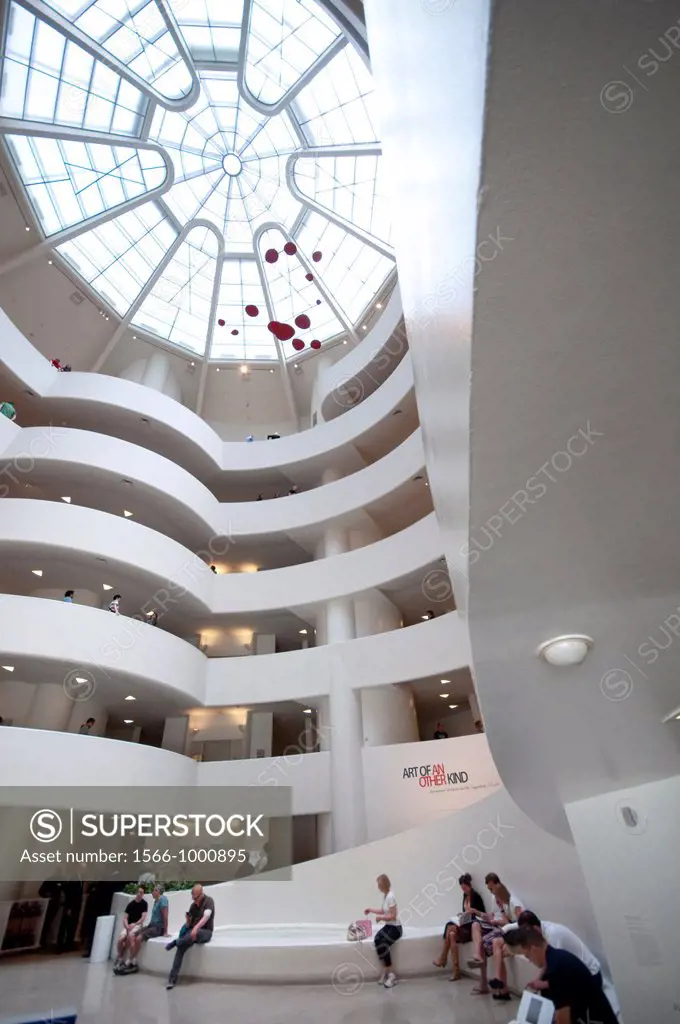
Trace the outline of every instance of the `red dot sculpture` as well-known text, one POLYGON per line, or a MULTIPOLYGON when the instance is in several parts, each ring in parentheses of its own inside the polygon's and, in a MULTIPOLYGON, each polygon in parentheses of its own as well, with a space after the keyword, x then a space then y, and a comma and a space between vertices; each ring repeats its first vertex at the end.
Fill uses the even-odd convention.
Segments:
POLYGON ((259 314, 259 309, 256 305, 252 304, 247 304, 245 309, 246 314, 251 317, 257 317, 259 314))
POLYGON ((277 250, 273 248, 271 248, 266 251, 265 255, 265 259, 267 263, 273 264, 277 262, 279 258, 279 254, 277 250))
POLYGON ((293 339, 293 347, 296 351, 300 351, 305 348, 305 343, 300 339, 293 339))
POLYGON ((321 341, 317 339, 311 341, 310 346, 312 349, 317 350, 321 348, 321 341))
POLYGON ((297 253, 297 247, 295 243, 291 242, 287 242, 284 246, 284 251, 287 255, 292 256, 297 253))
POLYGON ((225 325, 225 320, 223 319, 218 319, 218 324, 220 327, 224 327, 225 325))
POLYGON ((312 260, 315 262, 319 262, 322 258, 322 252, 319 250, 317 250, 313 252, 312 256, 312 260))
POLYGON ((311 324, 310 318, 305 314, 299 314, 295 319, 295 325, 301 329, 308 329, 311 324))

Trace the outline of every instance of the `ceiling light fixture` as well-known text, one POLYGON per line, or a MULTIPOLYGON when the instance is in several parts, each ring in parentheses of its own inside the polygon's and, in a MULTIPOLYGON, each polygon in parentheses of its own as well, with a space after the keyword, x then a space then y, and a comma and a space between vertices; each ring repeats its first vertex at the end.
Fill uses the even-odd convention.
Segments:
POLYGON ((62 496, 61 500, 66 503, 71 503, 71 499, 72 500, 70 496, 62 496))
POLYGON ((363 326, 362 324, 362 328, 365 332, 367 330, 367 326, 365 323, 363 326))
POLYGON ((103 584, 103 589, 106 591, 112 590, 113 588, 111 585, 103 584))
POLYGON ((53 265, 53 261, 52 260, 48 260, 48 265, 53 265))
POLYGON ((447 699, 449 696, 449 694, 447 693, 441 693, 440 696, 443 699, 447 699))
POLYGON ((376 306, 377 309, 381 310, 383 307, 382 303, 377 303, 376 306))
POLYGON ((42 577, 43 575, 43 571, 38 569, 36 570, 31 570, 32 573, 37 576, 42 577))
POLYGON ((122 721, 125 723, 123 724, 134 724, 134 720, 126 719, 122 721))
POLYGON ((88 683, 88 679, 85 677, 76 677, 75 679, 76 683, 81 684, 83 684, 88 683))
POLYGON ((132 695, 129 695, 125 697, 125 701, 135 701, 136 699, 137 698, 132 695))
POLYGON ((28 232, 31 230, 30 227, 31 226, 25 226, 25 231, 28 232))
POLYGON ((440 683, 444 685, 450 684, 452 680, 448 679, 440 679, 440 683))
POLYGON ((459 706, 456 704, 449 704, 449 709, 455 709, 459 706))
POLYGON ((563 667, 577 665, 583 662, 594 643, 593 639, 586 635, 575 634, 559 636, 551 639, 540 645, 536 652, 537 656, 554 666, 563 667))
POLYGON ((312 709, 308 708, 309 709, 304 709, 303 713, 309 715, 313 714, 312 713, 312 709))
POLYGON ((246 375, 249 373, 249 369, 247 365, 242 365, 240 369, 240 371, 242 375, 246 375))
POLYGON ((134 514, 133 512, 126 510, 124 510, 124 517, 129 518, 133 516, 134 514))
POLYGON ((220 372, 220 367, 216 367, 216 372, 220 372))
POLYGON ((302 629, 298 631, 300 635, 307 635, 308 631, 307 629, 302 629))
POLYGON ((2 667, 5 671, 10 672, 14 672, 14 666, 7 665, 3 665, 2 667))

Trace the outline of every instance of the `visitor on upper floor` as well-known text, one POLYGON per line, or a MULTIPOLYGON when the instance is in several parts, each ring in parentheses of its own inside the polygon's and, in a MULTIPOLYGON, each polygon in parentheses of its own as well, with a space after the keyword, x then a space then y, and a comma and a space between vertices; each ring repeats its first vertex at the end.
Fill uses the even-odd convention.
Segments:
POLYGON ((153 626, 157 626, 158 621, 159 617, 157 610, 154 609, 147 613, 146 620, 149 625, 153 626))
POLYGON ((15 407, 12 402, 5 401, 0 404, 0 413, 11 421, 13 422, 16 421, 17 416, 15 407))
POLYGON ((79 730, 79 734, 83 735, 87 735, 91 734, 93 728, 96 720, 92 717, 90 717, 80 726, 79 730))
POLYGON ((273 433, 266 436, 268 440, 275 439, 280 439, 280 434, 276 432, 273 433))
POLYGON ((422 619, 425 621, 431 620, 435 618, 435 614, 433 610, 425 610, 427 611, 423 614, 422 619))
POLYGON ((120 605, 122 598, 120 594, 115 594, 111 602, 109 603, 108 610, 116 615, 120 615, 120 605))
POLYGON ((289 496, 294 495, 299 493, 299 490, 297 485, 293 485, 290 489, 288 493, 289 496))
POLYGON ((539 928, 523 926, 519 931, 519 949, 533 965, 539 968, 541 980, 546 983, 549 996, 555 1007, 555 1024, 576 1024, 588 1022, 602 1024, 617 1024, 617 1018, 602 988, 601 977, 598 981, 581 959, 568 950, 554 948, 549 944, 539 928))
POLYGON ((399 921, 397 903, 388 875, 382 874, 377 877, 377 885, 379 890, 383 895, 382 908, 366 908, 364 912, 367 915, 372 914, 376 915, 376 922, 383 922, 383 927, 375 934, 374 943, 377 955, 383 966, 383 970, 379 978, 379 983, 388 988, 392 988, 396 981, 396 977, 392 969, 391 946, 402 937, 402 927, 399 921))
POLYGON ((452 973, 449 980, 456 981, 461 978, 458 944, 471 942, 472 927, 475 917, 485 914, 486 910, 482 896, 472 886, 471 874, 467 873, 459 877, 458 881, 463 894, 461 915, 457 915, 447 922, 444 929, 442 950, 438 960, 433 961, 434 966, 441 968, 446 967, 450 950, 452 957, 452 973))
POLYGON ((204 944, 212 940, 214 925, 214 900, 205 894, 202 885, 196 884, 192 889, 192 902, 187 915, 187 927, 183 928, 178 937, 167 944, 166 950, 176 950, 166 987, 169 990, 174 988, 177 982, 185 953, 193 945, 197 943, 204 944))
POLYGON ((497 1001, 507 1001, 511 998, 507 983, 507 973, 504 960, 509 953, 504 941, 503 926, 516 922, 523 909, 522 901, 512 894, 500 880, 497 874, 490 872, 485 876, 485 882, 495 901, 495 910, 490 914, 485 914, 483 919, 474 922, 472 926, 472 940, 475 946, 475 956, 468 961, 469 968, 481 968, 480 985, 473 990, 471 994, 487 994, 494 988, 493 999, 497 1001), (485 959, 493 955, 495 976, 491 983, 487 983, 487 965, 485 959))
POLYGON ((449 738, 447 732, 445 731, 441 722, 438 722, 435 730, 433 734, 433 739, 440 739, 449 738))
POLYGON ((484 733, 484 726, 482 721, 478 719, 479 720, 475 720, 474 724, 475 730, 479 733, 484 733))
POLYGON ((214 565, 210 565, 210 569, 213 574, 218 574, 218 572, 217 567, 213 564, 214 565))
POLYGON ((263 495, 262 493, 259 493, 256 500, 259 501, 260 501, 264 500, 263 495))
POLYGON ((63 599, 64 603, 73 603, 74 595, 74 590, 68 590, 64 593, 64 597, 63 599))
POLYGON ((51 359, 51 365, 60 372, 71 372, 71 366, 66 364, 61 363, 60 359, 51 359))

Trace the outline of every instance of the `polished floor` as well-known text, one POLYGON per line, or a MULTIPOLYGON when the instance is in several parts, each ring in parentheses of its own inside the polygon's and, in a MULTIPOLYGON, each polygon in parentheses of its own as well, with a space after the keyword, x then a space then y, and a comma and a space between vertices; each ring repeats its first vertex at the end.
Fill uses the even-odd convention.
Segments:
POLYGON ((90 965, 78 956, 7 958, 0 961, 1 1016, 6 1019, 24 1015, 26 1020, 50 1022, 64 1009, 76 1008, 80 1024, 119 1024, 127 1020, 139 1024, 181 1024, 197 1021, 237 1022, 241 1024, 318 1024, 322 1010, 324 1024, 365 1024, 366 1020, 381 1024, 508 1024, 519 1003, 495 1004, 490 997, 471 997, 472 981, 467 979, 452 985, 443 975, 428 979, 406 980, 389 991, 349 970, 340 972, 325 986, 242 986, 180 980, 176 989, 166 993, 163 978, 142 973, 128 977, 113 977, 110 964, 90 965))

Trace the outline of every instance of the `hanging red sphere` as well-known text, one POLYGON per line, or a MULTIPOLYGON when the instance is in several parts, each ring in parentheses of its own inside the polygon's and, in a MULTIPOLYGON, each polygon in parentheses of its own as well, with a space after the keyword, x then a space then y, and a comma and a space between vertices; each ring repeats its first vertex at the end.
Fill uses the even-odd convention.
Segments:
POLYGON ((305 343, 300 339, 293 339, 293 347, 296 351, 300 351, 305 348, 305 343))
POLYGON ((291 242, 287 242, 284 246, 284 251, 287 255, 292 256, 297 253, 297 247, 295 243, 291 242))
POLYGON ((322 252, 319 250, 315 250, 312 255, 312 258, 314 262, 319 262, 322 258, 322 252))
POLYGON ((255 317, 259 315, 259 309, 255 304, 250 304, 245 306, 245 311, 247 315, 251 317, 255 317))
POLYGON ((277 335, 277 331, 281 326, 280 322, 276 321, 270 321, 267 326, 267 328, 272 334, 277 335))
POLYGON ((314 275, 310 272, 305 275, 307 281, 311 281, 310 282, 314 280, 314 275))
POLYGON ((295 329, 289 324, 282 323, 280 324, 276 333, 276 336, 279 340, 284 341, 290 340, 295 335, 295 329))
POLYGON ((235 336, 239 334, 239 332, 237 329, 233 329, 231 332, 232 335, 235 336))
POLYGON ((225 325, 225 320, 223 319, 218 319, 218 324, 220 327, 224 327, 225 325))
POLYGON ((308 329, 311 324, 310 318, 305 314, 299 314, 295 319, 295 324, 301 329, 308 329))
POLYGON ((321 341, 317 339, 311 341, 310 346, 313 349, 317 350, 321 348, 321 341))
POLYGON ((267 263, 273 264, 277 262, 279 257, 279 254, 277 250, 273 248, 271 248, 266 251, 265 255, 265 259, 267 263))

